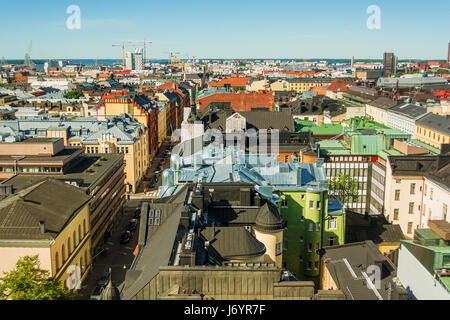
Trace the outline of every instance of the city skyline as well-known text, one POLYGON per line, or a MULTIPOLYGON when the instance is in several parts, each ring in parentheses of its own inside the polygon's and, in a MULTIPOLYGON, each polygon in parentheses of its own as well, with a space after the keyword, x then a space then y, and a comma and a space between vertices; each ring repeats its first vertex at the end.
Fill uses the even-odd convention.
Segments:
MULTIPOLYGON (((264 1, 241 3, 233 0, 224 5, 212 4, 202 0, 191 4, 173 0, 170 6, 154 1, 147 2, 133 1, 124 6, 120 1, 98 1, 94 4, 83 0, 76 3, 62 1, 55 4, 48 1, 27 4, 29 10, 22 12, 21 23, 17 25, 17 17, 10 15, 3 17, 6 25, 14 23, 14 27, 0 35, 0 40, 7 44, 0 53, 6 59, 22 59, 33 40, 31 55, 32 59, 122 59, 121 48, 111 46, 125 40, 147 40, 153 42, 147 50, 147 57, 151 59, 167 59, 170 51, 180 52, 178 57, 183 59, 195 57, 202 59, 310 59, 320 57, 324 59, 349 59, 353 56, 357 59, 381 59, 384 52, 394 52, 400 59, 446 60, 448 39, 442 37, 440 30, 450 30, 450 21, 446 19, 450 6, 448 2, 433 0, 427 3, 428 8, 440 8, 433 11, 433 15, 424 15, 417 1, 399 1, 392 3, 385 1, 360 1, 356 3, 334 3, 326 0, 316 4, 289 0, 275 3, 264 1), (71 5, 80 7, 80 29, 70 30, 65 23, 71 15, 66 12, 71 5), (366 22, 371 16, 367 10, 372 4, 379 7, 381 20, 380 29, 369 29, 366 22)), ((4 12, 18 12, 20 3, 8 3, 3 5, 4 12)), ((129 47, 128 51, 133 51, 135 47, 129 47)))

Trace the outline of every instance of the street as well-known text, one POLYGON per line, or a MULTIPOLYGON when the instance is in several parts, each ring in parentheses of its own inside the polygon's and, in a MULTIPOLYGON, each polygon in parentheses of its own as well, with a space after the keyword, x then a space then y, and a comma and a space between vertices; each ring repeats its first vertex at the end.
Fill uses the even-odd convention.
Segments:
POLYGON ((122 234, 128 227, 129 222, 133 217, 136 208, 127 208, 125 205, 124 210, 124 215, 119 219, 118 224, 111 236, 105 244, 106 254, 101 253, 96 257, 94 258, 93 265, 90 272, 83 283, 80 292, 79 299, 84 300, 89 299, 92 292, 96 286, 98 279, 101 278, 111 267, 111 278, 114 285, 118 286, 124 281, 126 270, 130 267, 134 257, 133 252, 136 247, 138 239, 139 221, 135 231, 132 232, 132 236, 130 242, 126 244, 120 244, 120 238, 122 234))

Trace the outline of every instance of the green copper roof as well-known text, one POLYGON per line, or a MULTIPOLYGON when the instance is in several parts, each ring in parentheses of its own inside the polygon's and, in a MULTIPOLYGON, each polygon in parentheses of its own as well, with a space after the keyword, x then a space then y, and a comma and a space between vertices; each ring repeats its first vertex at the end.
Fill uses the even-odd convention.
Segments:
POLYGON ((320 126, 316 125, 313 121, 305 120, 295 119, 295 124, 296 130, 297 132, 301 132, 312 131, 314 136, 315 135, 337 135, 341 134, 343 130, 341 124, 323 124, 320 126))

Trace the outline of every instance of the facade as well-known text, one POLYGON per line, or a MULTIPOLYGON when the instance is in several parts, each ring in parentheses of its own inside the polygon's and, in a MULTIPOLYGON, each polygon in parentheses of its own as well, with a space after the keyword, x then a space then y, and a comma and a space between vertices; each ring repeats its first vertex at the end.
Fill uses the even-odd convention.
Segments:
POLYGON ((75 187, 54 179, 47 179, 23 190, 19 193, 12 192, 7 195, 3 192, 6 197, 0 203, 0 254, 2 258, 0 264, 0 271, 5 272, 12 271, 20 257, 38 255, 42 269, 48 270, 51 276, 63 282, 66 288, 70 286, 67 279, 75 273, 79 275, 82 282, 90 268, 91 258, 91 235, 89 223, 90 203, 91 197, 75 187))
POLYGON ((381 97, 371 102, 366 104, 366 110, 365 112, 366 116, 370 118, 376 122, 380 123, 384 125, 387 125, 387 110, 390 108, 394 107, 397 103, 397 102, 388 98, 384 97, 381 97))
POLYGON ((130 52, 127 52, 125 56, 125 69, 128 70, 136 71, 140 71, 144 70, 144 65, 143 52, 142 48, 136 48, 134 53, 130 52))
POLYGON ((450 267, 450 247, 449 243, 450 239, 449 235, 450 225, 448 222, 438 221, 430 221, 429 225, 429 229, 416 229, 414 235, 414 240, 405 240, 401 242, 398 261, 398 278, 406 289, 411 300, 450 300, 450 274, 448 271, 450 267))
POLYGON ((79 118, 69 121, 62 121, 59 119, 42 119, 38 118, 34 119, 24 120, 0 121, 0 126, 7 127, 19 134, 23 134, 26 137, 41 138, 45 137, 58 139, 59 137, 63 139, 65 147, 83 147, 85 154, 98 153, 120 153, 124 154, 126 166, 126 176, 127 192, 134 192, 145 173, 149 164, 148 128, 142 124, 133 120, 129 114, 123 114, 119 116, 109 117, 103 121, 99 121, 94 118, 79 118))
POLYGON ((450 143, 450 115, 443 116, 431 113, 429 113, 416 121, 416 128, 415 135, 416 139, 423 142, 436 148, 441 149, 442 145, 450 143))
POLYGON ((392 74, 398 73, 397 72, 397 57, 392 53, 384 53, 383 60, 383 75, 385 76, 389 76, 392 74))
MULTIPOLYGON (((91 248, 98 251, 109 236, 110 232, 115 225, 117 215, 122 212, 122 208, 125 201, 125 167, 123 154, 92 154, 84 155, 81 148, 66 148, 62 145, 63 150, 54 156, 30 156, 19 161, 16 166, 16 171, 12 171, 13 176, 2 182, 1 187, 18 192, 49 177, 72 185, 80 189, 87 195, 92 197, 89 215, 89 224, 91 235, 91 248), (71 156, 64 161, 65 165, 61 165, 59 171, 52 169, 62 156, 67 153, 71 156), (74 155, 72 150, 77 151, 74 155)), ((22 155, 24 148, 10 155, 22 155)))
POLYGON ((426 115, 427 109, 423 107, 406 103, 406 104, 401 105, 390 108, 387 112, 386 125, 391 128, 397 129, 409 134, 414 138, 416 131, 416 121, 426 115))
POLYGON ((149 146, 149 153, 152 158, 158 147, 158 106, 156 102, 151 100, 144 95, 123 92, 116 96, 108 96, 103 98, 103 101, 99 107, 105 110, 104 112, 106 116, 118 116, 125 113, 131 114, 134 119, 148 128, 148 137, 147 142, 149 146))
POLYGON ((404 234, 410 239, 414 236, 414 229, 427 228, 429 220, 442 220, 449 221, 450 217, 447 213, 450 198, 448 177, 449 173, 448 167, 449 155, 439 155, 437 156, 397 156, 388 158, 386 169, 385 204, 385 215, 388 221, 400 225, 404 234))

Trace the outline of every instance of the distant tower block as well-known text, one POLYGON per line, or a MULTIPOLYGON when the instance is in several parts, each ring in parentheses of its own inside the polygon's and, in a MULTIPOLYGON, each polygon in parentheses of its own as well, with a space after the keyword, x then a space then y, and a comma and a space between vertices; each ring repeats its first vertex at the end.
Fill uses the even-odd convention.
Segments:
POLYGON ((352 56, 351 63, 351 67, 353 70, 354 66, 354 56, 352 56))

